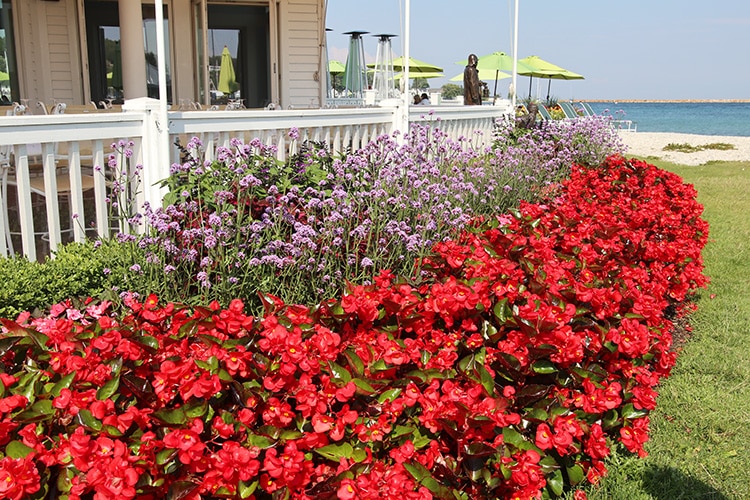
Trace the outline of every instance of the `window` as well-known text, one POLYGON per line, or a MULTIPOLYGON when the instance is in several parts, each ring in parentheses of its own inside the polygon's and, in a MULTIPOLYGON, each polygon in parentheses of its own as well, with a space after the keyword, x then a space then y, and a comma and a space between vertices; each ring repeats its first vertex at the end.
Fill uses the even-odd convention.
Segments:
MULTIPOLYGON (((92 100, 96 102, 105 101, 122 104, 123 97, 122 68, 120 41, 119 12, 116 3, 89 0, 85 4, 86 23, 89 63, 89 74, 92 100)), ((144 37, 147 92, 148 97, 159 98, 157 60, 155 7, 151 5, 142 5, 142 12, 144 37)), ((171 75, 169 53, 169 39, 165 36, 167 59, 166 63, 167 81, 167 101, 172 102, 171 75)), ((164 19, 166 33, 168 33, 167 11, 165 6, 164 19)))
POLYGON ((16 66, 11 4, 10 0, 0 0, 0 101, 0 105, 9 105, 14 101, 19 102, 19 97, 17 71, 16 66))

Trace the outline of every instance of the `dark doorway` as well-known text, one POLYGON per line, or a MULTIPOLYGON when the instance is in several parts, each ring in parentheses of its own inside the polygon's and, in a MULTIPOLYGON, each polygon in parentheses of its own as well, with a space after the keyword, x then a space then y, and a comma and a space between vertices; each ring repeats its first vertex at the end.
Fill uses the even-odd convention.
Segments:
POLYGON ((232 97, 241 99, 247 108, 265 107, 271 101, 270 82, 270 54, 269 11, 267 7, 261 6, 233 5, 216 5, 208 4, 207 9, 208 27, 207 40, 208 44, 210 89, 213 103, 225 103, 230 96, 219 95, 218 90, 221 55, 224 46, 228 47, 232 57, 238 90, 232 97))

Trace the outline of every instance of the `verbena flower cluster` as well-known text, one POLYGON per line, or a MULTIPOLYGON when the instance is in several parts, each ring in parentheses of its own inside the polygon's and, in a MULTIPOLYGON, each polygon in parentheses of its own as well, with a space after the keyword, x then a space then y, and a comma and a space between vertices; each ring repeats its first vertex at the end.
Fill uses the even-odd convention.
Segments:
POLYGON ((572 163, 597 164, 620 147, 616 134, 606 121, 582 120, 576 125, 551 125, 542 131, 509 141, 499 139, 510 135, 500 125, 495 146, 487 151, 473 150, 468 140, 451 141, 437 128, 416 125, 400 145, 397 137, 381 136, 361 150, 334 159, 322 145, 309 144, 286 164, 276 160, 276 151, 257 140, 246 144, 234 139, 228 148, 220 148, 215 161, 203 162, 200 142, 195 138, 185 147, 185 163, 172 166, 172 174, 165 184, 169 190, 165 208, 145 207, 146 236, 137 240, 129 235, 118 240, 136 246, 146 257, 140 258, 131 285, 146 277, 149 291, 169 299, 185 301, 198 297, 217 299, 224 305, 237 296, 252 302, 259 290, 277 295, 287 302, 313 303, 340 293, 348 282, 367 284, 383 268, 414 279, 420 279, 419 261, 435 243, 450 237, 473 217, 497 214, 517 206, 520 200, 534 200, 564 177, 572 163))
POLYGON ((149 296, 143 303, 128 297, 122 314, 112 314, 108 303, 60 304, 42 319, 23 314, 15 322, 3 320, 0 381, 0 496, 17 499, 38 495, 70 499, 93 498, 394 499, 533 499, 557 496, 602 476, 611 447, 620 445, 643 456, 658 383, 673 367, 671 312, 680 308, 693 290, 704 285, 701 256, 708 229, 693 190, 674 175, 647 164, 615 155, 598 168, 575 167, 555 199, 545 204, 523 203, 517 212, 469 223, 470 229, 437 244, 423 262, 421 283, 414 285, 383 270, 370 285, 353 285, 345 296, 308 308, 265 295, 265 316, 247 316, 242 302, 189 309, 149 296))

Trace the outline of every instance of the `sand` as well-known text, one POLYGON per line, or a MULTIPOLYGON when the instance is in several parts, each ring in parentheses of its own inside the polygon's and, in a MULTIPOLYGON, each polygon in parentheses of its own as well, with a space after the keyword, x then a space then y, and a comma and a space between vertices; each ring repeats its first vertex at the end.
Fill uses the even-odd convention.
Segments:
POLYGON ((711 161, 745 161, 750 162, 750 137, 726 136, 713 136, 677 133, 647 132, 631 132, 621 131, 620 135, 626 147, 625 156, 638 156, 646 158, 652 157, 678 164, 693 166, 701 165, 711 161), (725 151, 709 149, 697 152, 687 153, 662 150, 669 143, 682 144, 686 143, 692 146, 697 146, 715 143, 721 143, 732 144, 735 149, 725 151))

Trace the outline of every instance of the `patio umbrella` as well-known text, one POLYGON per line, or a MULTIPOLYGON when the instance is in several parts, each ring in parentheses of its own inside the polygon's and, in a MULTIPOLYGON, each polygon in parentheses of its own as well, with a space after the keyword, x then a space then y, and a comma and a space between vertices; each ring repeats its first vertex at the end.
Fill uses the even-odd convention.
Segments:
MULTIPOLYGON (((444 77, 444 73, 440 72, 420 72, 412 73, 410 70, 409 79, 422 78, 427 79, 444 77)), ((394 79, 399 80, 403 77, 403 72, 399 72, 394 75, 394 79)))
MULTIPOLYGON (((497 51, 478 58, 477 70, 492 70, 496 71, 497 75, 495 79, 495 85, 493 93, 495 96, 497 93, 497 82, 500 78, 500 72, 513 72, 513 57, 503 52, 497 51)), ((526 75, 532 70, 520 61, 517 61, 517 74, 526 75)), ((465 66, 469 60, 464 60, 457 63, 465 66)))
POLYGON ((9 81, 9 74, 6 72, 0 71, 0 82, 4 82, 9 81))
POLYGON ((535 55, 533 55, 519 60, 519 63, 522 63, 532 69, 532 71, 523 75, 530 77, 529 97, 531 97, 531 92, 533 77, 544 78, 548 79, 547 101, 549 99, 551 83, 551 79, 562 79, 566 80, 583 79, 585 78, 581 75, 570 71, 549 62, 535 55))
POLYGON ((123 89, 123 83, 122 62, 120 42, 118 40, 115 44, 113 56, 111 76, 111 86, 116 89, 121 90, 123 89))
MULTIPOLYGON (((486 81, 500 80, 502 79, 511 78, 511 74, 503 72, 498 70, 478 69, 479 80, 486 81)), ((449 79, 451 81, 462 82, 464 77, 463 72, 449 79)))
POLYGON ((236 80, 235 72, 231 54, 227 46, 225 45, 222 52, 221 59, 219 77, 219 81, 217 89, 225 94, 232 94, 238 87, 236 80))
MULTIPOLYGON (((444 68, 409 57, 409 73, 442 73, 444 68)), ((394 59, 393 63, 394 71, 402 72, 404 69, 405 63, 404 56, 394 59)), ((421 78, 421 75, 416 76, 421 78)))
POLYGON ((328 67, 329 65, 329 73, 333 78, 333 82, 332 84, 334 88, 336 85, 336 76, 344 73, 346 68, 340 61, 334 60, 329 60, 328 67))
POLYGON ((329 63, 329 73, 333 75, 341 74, 345 72, 345 67, 340 61, 334 60, 330 60, 329 63))

